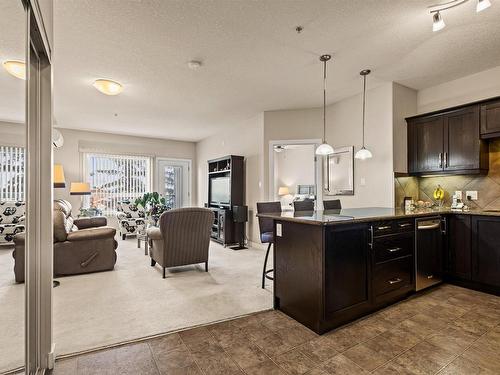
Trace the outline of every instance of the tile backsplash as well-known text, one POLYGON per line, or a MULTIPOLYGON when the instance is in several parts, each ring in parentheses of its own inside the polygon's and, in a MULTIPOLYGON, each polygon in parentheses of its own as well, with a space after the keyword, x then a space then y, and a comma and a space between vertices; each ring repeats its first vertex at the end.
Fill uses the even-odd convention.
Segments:
POLYGON ((395 178, 395 201, 396 207, 402 207, 404 197, 409 196, 416 200, 433 201, 433 191, 439 184, 445 191, 445 198, 444 202, 445 206, 451 205, 451 198, 454 192, 458 190, 463 191, 463 197, 466 203, 470 208, 483 209, 500 209, 500 139, 490 140, 489 153, 489 174, 484 176, 471 175, 428 177, 401 177, 395 178), (478 194, 478 200, 472 201, 467 201, 465 194, 466 190, 471 191, 477 190, 478 194))

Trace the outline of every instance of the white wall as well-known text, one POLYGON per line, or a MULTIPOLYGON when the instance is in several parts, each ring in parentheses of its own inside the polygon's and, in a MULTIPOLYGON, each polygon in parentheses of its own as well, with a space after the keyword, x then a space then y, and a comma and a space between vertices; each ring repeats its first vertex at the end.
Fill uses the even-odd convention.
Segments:
POLYGON ((500 96, 500 66, 467 76, 435 86, 424 89, 418 91, 417 99, 418 113, 423 113, 455 106, 496 96, 500 96))
MULTIPOLYGON (((54 189, 54 199, 68 199, 75 208, 79 208, 81 200, 79 196, 69 196, 69 190, 70 182, 77 182, 82 180, 83 174, 80 147, 91 148, 95 151, 99 152, 118 153, 126 153, 159 157, 177 158, 193 160, 193 172, 196 168, 195 161, 195 143, 166 140, 162 139, 141 137, 65 129, 59 129, 64 137, 64 144, 62 148, 54 150, 54 163, 63 165, 67 187, 63 189, 54 189)), ((192 195, 196 190, 196 174, 192 172, 192 195)), ((193 205, 197 202, 193 199, 193 205)))
MULTIPOLYGON (((393 116, 392 107, 393 92, 392 83, 386 83, 367 91, 365 143, 367 148, 371 150, 374 156, 372 159, 364 161, 355 160, 354 172, 355 186, 355 196, 330 197, 325 195, 324 199, 331 199, 340 198, 344 207, 358 207, 369 206, 390 207, 394 206, 393 155, 393 116), (362 177, 365 181, 365 185, 360 184, 362 177)), ((314 109, 264 112, 264 146, 265 153, 264 162, 266 182, 269 174, 268 167, 268 147, 269 141, 276 140, 322 138, 322 109, 314 109)), ((342 100, 327 107, 327 141, 334 147, 354 145, 358 151, 362 143, 362 95, 355 96, 342 100)))
POLYGON ((219 134, 207 138, 197 143, 196 148, 197 170, 198 189, 197 200, 198 205, 201 206, 207 202, 208 194, 208 170, 207 161, 216 158, 228 155, 239 155, 245 157, 245 176, 246 180, 245 189, 245 201, 249 210, 247 228, 247 235, 251 242, 260 243, 259 236, 258 222, 255 216, 256 212, 256 202, 264 201, 263 186, 262 182, 263 180, 262 164, 263 148, 262 142, 263 132, 263 115, 259 114, 253 118, 243 121, 232 128, 219 134))

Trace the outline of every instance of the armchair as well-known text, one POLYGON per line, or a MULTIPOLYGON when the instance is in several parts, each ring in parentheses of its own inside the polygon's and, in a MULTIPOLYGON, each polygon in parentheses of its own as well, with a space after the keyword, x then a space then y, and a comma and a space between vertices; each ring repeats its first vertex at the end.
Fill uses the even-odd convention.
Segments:
POLYGON ((183 208, 167 211, 162 214, 159 221, 159 227, 152 227, 147 230, 148 237, 150 241, 150 248, 151 266, 155 266, 157 262, 163 268, 163 278, 165 278, 165 271, 167 267, 172 267, 200 263, 205 263, 205 271, 208 272, 208 257, 211 228, 214 220, 214 214, 211 210, 204 208, 196 208, 183 208))
POLYGON ((9 244, 13 244, 14 236, 25 231, 25 203, 18 201, 5 201, 0 203, 0 245, 9 244))
POLYGON ((120 235, 123 241, 127 236, 132 235, 136 235, 145 229, 145 211, 133 203, 129 201, 123 201, 118 203, 117 208, 118 212, 117 217, 119 225, 120 235))
MULTIPOLYGON (((71 204, 64 200, 55 200, 53 208, 54 254, 53 252, 54 276, 62 276, 96 272, 113 269, 117 257, 116 253, 117 243, 114 238, 117 229, 106 226, 107 222, 106 217, 101 217, 74 219, 71 214, 71 204)), ((24 271, 25 249, 25 233, 14 236, 15 249, 13 255, 15 262, 14 270, 16 282, 23 282, 25 277, 24 271)))

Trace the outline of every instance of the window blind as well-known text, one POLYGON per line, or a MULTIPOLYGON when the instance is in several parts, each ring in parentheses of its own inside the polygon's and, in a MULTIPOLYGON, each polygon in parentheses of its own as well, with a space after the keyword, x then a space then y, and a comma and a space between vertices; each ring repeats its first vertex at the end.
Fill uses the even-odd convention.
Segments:
POLYGON ((89 199, 89 206, 101 209, 104 215, 112 215, 116 213, 118 202, 125 201, 133 201, 147 192, 151 191, 151 158, 142 156, 84 153, 86 180, 90 183, 91 189, 91 195, 89 199))
POLYGON ((25 166, 25 151, 23 147, 5 146, 0 146, 0 201, 25 201, 25 180, 24 176, 25 166))

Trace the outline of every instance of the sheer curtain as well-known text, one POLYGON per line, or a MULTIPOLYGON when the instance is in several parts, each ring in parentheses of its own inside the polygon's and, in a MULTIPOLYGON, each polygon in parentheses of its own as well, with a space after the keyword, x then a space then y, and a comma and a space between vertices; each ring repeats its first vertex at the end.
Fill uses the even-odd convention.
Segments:
POLYGON ((0 146, 0 201, 24 201, 25 197, 25 183, 24 179, 25 159, 25 149, 22 147, 4 146, 0 146))

